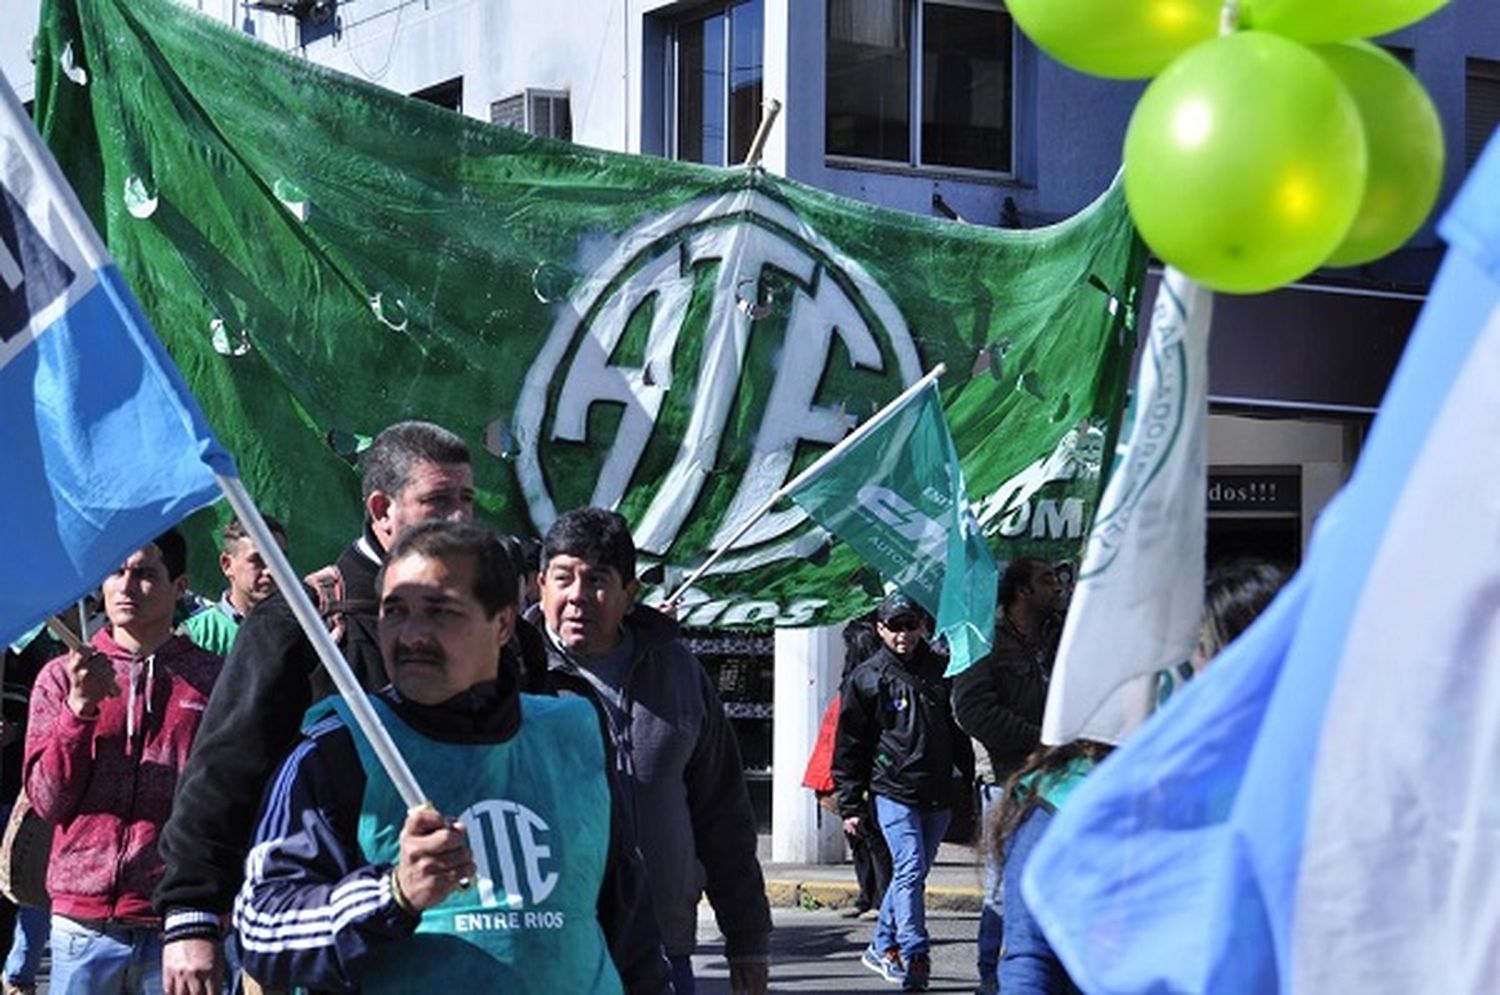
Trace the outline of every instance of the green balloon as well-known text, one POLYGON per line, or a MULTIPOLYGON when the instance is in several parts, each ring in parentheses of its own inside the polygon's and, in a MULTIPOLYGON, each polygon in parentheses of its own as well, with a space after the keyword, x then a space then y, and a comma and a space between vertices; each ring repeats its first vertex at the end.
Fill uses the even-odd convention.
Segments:
POLYGON ((1310 44, 1340 41, 1381 35, 1420 20, 1444 5, 1449 0, 1244 0, 1241 11, 1241 24, 1247 27, 1272 32, 1310 44))
POLYGON ((1366 144, 1355 103, 1324 61, 1305 47, 1268 33, 1245 31, 1202 44, 1176 61, 1148 87, 1131 117, 1124 144, 1124 180, 1128 204, 1142 236, 1156 254, 1207 287, 1234 293, 1261 292, 1289 282, 1316 268, 1345 239, 1363 195, 1366 172, 1366 144))
POLYGON ((1009 0, 1007 7, 1017 24, 1034 43, 1060 62, 1085 73, 1117 79, 1147 78, 1158 73, 1183 51, 1218 34, 1221 0, 1009 0))
POLYGON ((1443 135, 1437 111, 1422 85, 1395 57, 1368 42, 1358 41, 1315 48, 1353 97, 1362 120, 1368 154, 1368 174, 1364 196, 1350 231, 1324 265, 1353 266, 1376 259, 1398 248, 1421 226, 1437 199, 1442 180, 1444 156, 1443 135))

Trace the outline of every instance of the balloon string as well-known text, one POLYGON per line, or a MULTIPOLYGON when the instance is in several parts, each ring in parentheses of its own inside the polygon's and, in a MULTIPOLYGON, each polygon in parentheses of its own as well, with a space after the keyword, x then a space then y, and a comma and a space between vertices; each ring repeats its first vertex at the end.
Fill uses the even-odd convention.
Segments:
POLYGON ((1221 9, 1220 35, 1225 36, 1235 33, 1239 27, 1239 0, 1225 0, 1221 9))

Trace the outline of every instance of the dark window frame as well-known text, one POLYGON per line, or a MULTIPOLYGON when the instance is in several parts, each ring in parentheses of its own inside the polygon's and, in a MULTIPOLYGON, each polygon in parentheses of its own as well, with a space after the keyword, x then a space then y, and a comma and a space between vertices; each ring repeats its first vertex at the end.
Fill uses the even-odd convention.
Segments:
MULTIPOLYGON (((901 0, 906 28, 907 81, 906 156, 902 158, 884 158, 830 151, 825 144, 825 161, 828 166, 928 175, 952 175, 990 180, 1011 180, 1018 175, 1018 147, 1016 131, 1019 114, 1017 91, 1019 84, 1018 66, 1021 55, 1017 29, 1002 0, 901 0), (933 6, 977 10, 998 15, 1004 19, 1003 30, 1007 39, 1004 110, 1004 163, 994 168, 928 162, 923 159, 924 134, 929 124, 924 115, 924 86, 927 71, 925 45, 926 9, 933 6)), ((828 133, 832 108, 825 106, 825 139, 828 133)), ((829 71, 825 54, 824 83, 827 90, 829 71)))
POLYGON ((1500 124, 1500 61, 1473 57, 1468 57, 1465 63, 1464 120, 1464 136, 1465 172, 1472 168, 1490 138, 1500 124), (1477 83, 1484 87, 1484 108, 1479 108, 1474 98, 1477 83), (1485 109, 1489 110, 1482 122, 1478 115, 1485 109), (1478 129, 1481 124, 1487 125, 1481 134, 1478 129))

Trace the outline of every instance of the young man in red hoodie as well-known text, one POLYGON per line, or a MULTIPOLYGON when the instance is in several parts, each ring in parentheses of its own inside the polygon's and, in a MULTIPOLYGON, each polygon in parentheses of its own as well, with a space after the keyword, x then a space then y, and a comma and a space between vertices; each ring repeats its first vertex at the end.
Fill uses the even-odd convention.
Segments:
POLYGON ((104 606, 110 625, 92 639, 93 654, 70 653, 46 663, 33 688, 25 752, 24 783, 32 805, 55 828, 47 877, 52 913, 50 990, 58 995, 105 995, 161 992, 161 930, 150 900, 164 870, 156 839, 170 812, 174 790, 222 661, 173 632, 174 607, 186 584, 186 546, 180 534, 171 530, 131 555, 102 583, 104 606))

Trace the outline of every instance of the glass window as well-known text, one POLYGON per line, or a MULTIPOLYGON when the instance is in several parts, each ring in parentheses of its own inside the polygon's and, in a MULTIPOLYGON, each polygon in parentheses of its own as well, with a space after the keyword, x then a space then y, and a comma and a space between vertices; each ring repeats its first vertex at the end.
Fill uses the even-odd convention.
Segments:
POLYGON ((910 162, 910 69, 908 0, 829 0, 826 87, 826 149, 828 154, 905 162, 910 162))
POLYGON ((725 165, 744 161, 759 122, 763 87, 763 0, 744 0, 717 8, 710 14, 679 23, 675 29, 675 158, 716 165, 725 165))
POLYGON ((763 79, 763 21, 762 0, 753 0, 733 6, 730 11, 730 81, 728 162, 742 163, 748 153, 762 115, 763 79))
POLYGON ((1011 35, 1009 18, 994 10, 929 3, 923 6, 921 163, 997 171, 1010 171, 1010 95, 1011 35))
POLYGON ((997 3, 924 0, 828 0, 828 37, 826 77, 826 150, 829 155, 903 163, 1003 172, 1011 170, 1012 19, 997 3), (912 80, 920 84, 914 101, 912 80))

